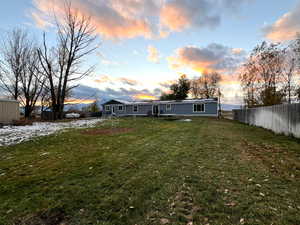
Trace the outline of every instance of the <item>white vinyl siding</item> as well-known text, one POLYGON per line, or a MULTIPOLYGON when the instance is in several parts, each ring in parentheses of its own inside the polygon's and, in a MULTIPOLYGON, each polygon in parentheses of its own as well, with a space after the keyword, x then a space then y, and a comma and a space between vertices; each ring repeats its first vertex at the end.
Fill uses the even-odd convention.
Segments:
POLYGON ((193 112, 205 112, 205 104, 193 104, 193 112))

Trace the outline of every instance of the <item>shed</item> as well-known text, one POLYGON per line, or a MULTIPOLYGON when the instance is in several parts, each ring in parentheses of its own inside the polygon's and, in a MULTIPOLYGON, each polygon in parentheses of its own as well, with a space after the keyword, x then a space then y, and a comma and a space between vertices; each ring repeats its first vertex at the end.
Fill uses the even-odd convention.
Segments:
POLYGON ((13 122, 15 120, 19 120, 20 118, 20 113, 19 102, 14 100, 12 100, 0 99, 0 123, 4 123, 4 124, 13 122))

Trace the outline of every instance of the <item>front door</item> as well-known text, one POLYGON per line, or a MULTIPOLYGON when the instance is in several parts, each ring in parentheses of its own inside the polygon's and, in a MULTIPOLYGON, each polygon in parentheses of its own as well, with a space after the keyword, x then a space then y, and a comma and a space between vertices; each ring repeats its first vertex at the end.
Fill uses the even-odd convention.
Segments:
POLYGON ((112 106, 112 114, 115 114, 115 106, 112 106))
POLYGON ((158 116, 159 114, 159 106, 157 105, 153 105, 153 107, 152 112, 154 116, 158 116))

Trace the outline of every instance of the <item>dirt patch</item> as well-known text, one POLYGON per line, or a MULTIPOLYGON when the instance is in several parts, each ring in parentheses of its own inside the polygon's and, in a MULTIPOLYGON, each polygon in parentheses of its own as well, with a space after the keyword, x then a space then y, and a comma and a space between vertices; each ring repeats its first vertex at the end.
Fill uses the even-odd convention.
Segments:
POLYGON ((83 131, 80 133, 87 135, 110 135, 117 134, 126 133, 130 132, 134 130, 133 128, 110 128, 108 129, 96 129, 83 131))
POLYGON ((17 120, 13 121, 12 125, 15 126, 25 126, 32 125, 34 121, 30 120, 17 120))
POLYGON ((66 225, 68 224, 67 220, 68 221, 67 217, 65 214, 64 210, 57 208, 42 212, 41 212, 35 215, 28 216, 25 218, 19 219, 13 224, 16 225, 66 225))

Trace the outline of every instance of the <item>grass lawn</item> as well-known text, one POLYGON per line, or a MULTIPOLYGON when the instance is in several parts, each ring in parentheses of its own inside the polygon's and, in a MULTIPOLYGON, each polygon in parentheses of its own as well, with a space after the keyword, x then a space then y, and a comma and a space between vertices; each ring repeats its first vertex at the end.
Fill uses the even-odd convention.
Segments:
POLYGON ((163 119, 139 118, 127 118, 111 121, 105 121, 97 127, 86 130, 71 130, 61 134, 41 138, 14 146, 0 148, 0 224, 48 225, 99 224, 103 225, 190 224, 244 224, 293 225, 300 224, 300 141, 295 139, 274 134, 261 128, 252 127, 227 120, 220 120, 204 118, 193 118, 193 122, 171 121, 163 119), (114 131, 105 130, 114 127, 114 131))

